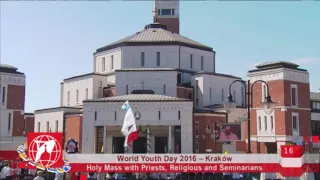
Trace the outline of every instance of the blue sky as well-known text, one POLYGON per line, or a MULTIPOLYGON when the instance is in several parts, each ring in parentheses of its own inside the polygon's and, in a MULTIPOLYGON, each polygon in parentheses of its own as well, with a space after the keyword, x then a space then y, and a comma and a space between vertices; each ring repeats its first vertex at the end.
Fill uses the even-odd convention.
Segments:
MULTIPOLYGON (((16 66, 27 75, 26 104, 26 110, 31 112, 37 109, 59 106, 60 97, 60 82, 65 78, 91 72, 93 63, 92 53, 98 48, 143 29, 144 25, 152 22, 152 15, 153 1, 141 1, 127 2, 123 1, 93 2, 86 1, 76 2, 5 2, 1 1, 1 62, 16 66)), ((230 74, 245 77, 247 71, 259 62, 280 60, 297 62, 304 68, 310 70, 311 90, 316 92, 320 87, 320 82, 317 78, 320 74, 320 25, 319 21, 320 13, 320 3, 314 2, 248 2, 184 1, 181 3, 180 18, 181 34, 185 36, 210 46, 217 52, 216 60, 217 72, 230 74)))

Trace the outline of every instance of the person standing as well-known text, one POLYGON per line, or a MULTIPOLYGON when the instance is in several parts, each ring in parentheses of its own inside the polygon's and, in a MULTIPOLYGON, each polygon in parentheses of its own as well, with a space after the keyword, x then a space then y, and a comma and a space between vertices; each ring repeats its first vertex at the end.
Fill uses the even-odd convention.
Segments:
POLYGON ((43 172, 42 171, 38 171, 37 174, 37 176, 33 179, 36 180, 45 180, 45 178, 43 176, 43 172))

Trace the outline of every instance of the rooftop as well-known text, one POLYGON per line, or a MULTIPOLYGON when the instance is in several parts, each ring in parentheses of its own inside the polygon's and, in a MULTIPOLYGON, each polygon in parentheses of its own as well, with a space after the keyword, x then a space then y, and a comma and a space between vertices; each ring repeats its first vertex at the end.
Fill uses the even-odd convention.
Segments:
POLYGON ((114 70, 117 72, 133 71, 177 71, 177 69, 171 68, 122 68, 124 69, 120 69, 114 70))
POLYGON ((155 94, 131 94, 127 95, 118 96, 103 98, 91 100, 87 100, 83 102, 123 102, 127 101, 134 102, 145 102, 164 101, 192 101, 192 100, 180 98, 168 96, 161 95, 155 94))
POLYGON ((267 70, 279 68, 284 68, 297 70, 302 71, 308 71, 304 69, 300 69, 298 64, 292 63, 293 62, 281 61, 269 61, 271 62, 267 62, 257 65, 256 68, 258 69, 250 70, 249 73, 252 72, 267 70))
POLYGON ((169 31, 164 28, 165 27, 160 26, 156 26, 153 24, 149 25, 147 25, 145 29, 127 37, 115 42, 103 47, 96 50, 96 53, 102 52, 111 49, 122 46, 149 45, 179 45, 194 48, 201 49, 207 51, 212 51, 214 50, 210 47, 195 41, 188 38, 175 33, 169 31))
POLYGON ((0 72, 15 74, 25 74, 16 70, 18 70, 19 69, 11 65, 5 64, 1 64, 0 62, 0 72))
POLYGON ((310 100, 319 101, 320 101, 320 93, 312 92, 310 92, 310 100))
POLYGON ((197 72, 193 74, 203 74, 212 75, 224 77, 233 78, 237 79, 241 79, 242 78, 231 75, 218 73, 208 72, 200 71, 202 72, 197 72))

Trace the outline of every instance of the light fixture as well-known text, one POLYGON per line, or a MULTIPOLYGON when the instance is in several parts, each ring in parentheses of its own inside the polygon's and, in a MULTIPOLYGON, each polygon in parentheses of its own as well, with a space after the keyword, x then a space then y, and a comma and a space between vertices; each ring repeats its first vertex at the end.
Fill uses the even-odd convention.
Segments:
POLYGON ((236 104, 233 100, 233 98, 231 94, 229 94, 227 98, 227 101, 224 102, 224 108, 228 114, 235 108, 236 108, 236 104))
POLYGON ((274 111, 274 108, 276 104, 277 103, 273 102, 270 95, 269 95, 265 98, 265 102, 262 103, 264 112, 269 115, 274 111))

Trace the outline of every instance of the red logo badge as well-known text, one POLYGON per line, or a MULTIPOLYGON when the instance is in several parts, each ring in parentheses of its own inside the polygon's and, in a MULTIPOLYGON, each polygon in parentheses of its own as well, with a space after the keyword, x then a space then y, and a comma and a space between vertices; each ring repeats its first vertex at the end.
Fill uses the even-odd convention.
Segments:
POLYGON ((27 152, 28 152, 28 156, 36 165, 44 167, 57 168, 63 166, 63 156, 62 133, 28 133, 27 140, 28 147, 27 152))
POLYGON ((33 166, 39 169, 45 170, 46 168, 50 172, 61 172, 59 173, 68 172, 71 168, 69 162, 66 157, 63 156, 63 142, 62 144, 63 134, 61 133, 28 133, 27 139, 27 143, 20 145, 17 150, 21 158, 26 161, 33 166))

